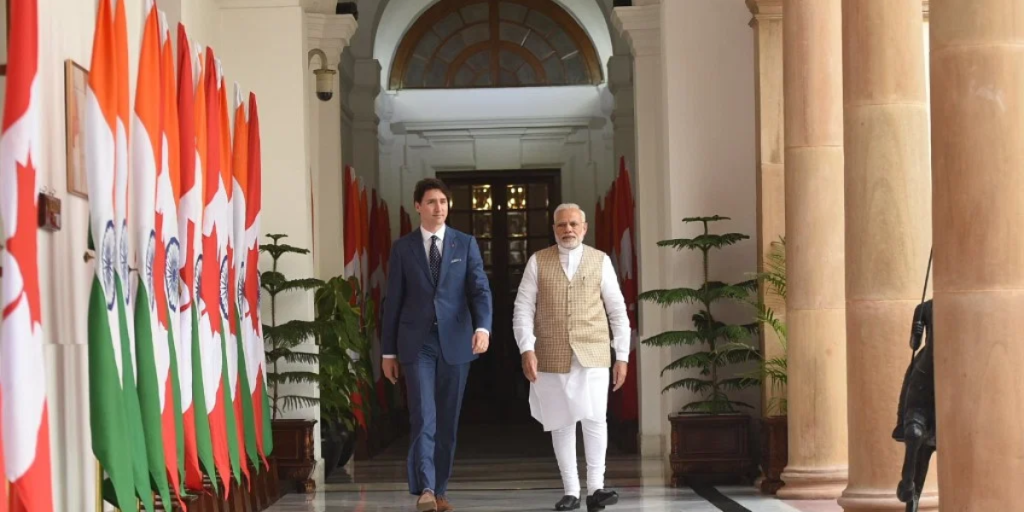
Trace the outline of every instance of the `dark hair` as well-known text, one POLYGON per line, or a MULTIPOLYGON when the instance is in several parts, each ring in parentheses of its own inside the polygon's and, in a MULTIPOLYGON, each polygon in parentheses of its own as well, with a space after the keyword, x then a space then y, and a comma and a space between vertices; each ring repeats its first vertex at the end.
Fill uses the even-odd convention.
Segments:
POLYGON ((450 202, 451 198, 451 194, 446 184, 439 179, 433 178, 424 178, 417 183, 414 192, 414 203, 421 203, 424 195, 427 191, 435 189, 440 190, 450 202))

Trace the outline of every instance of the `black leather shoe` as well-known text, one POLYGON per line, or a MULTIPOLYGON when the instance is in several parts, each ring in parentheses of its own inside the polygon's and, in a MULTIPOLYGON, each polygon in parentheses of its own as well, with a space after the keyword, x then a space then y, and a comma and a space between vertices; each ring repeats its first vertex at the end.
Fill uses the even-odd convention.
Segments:
POLYGON ((564 511, 575 510, 580 508, 580 502, 579 498, 569 495, 564 495, 556 504, 554 510, 559 511, 564 511))
POLYGON ((588 512, 603 510, 607 506, 618 503, 618 494, 614 491, 603 489, 595 491, 591 496, 588 496, 586 500, 588 512))

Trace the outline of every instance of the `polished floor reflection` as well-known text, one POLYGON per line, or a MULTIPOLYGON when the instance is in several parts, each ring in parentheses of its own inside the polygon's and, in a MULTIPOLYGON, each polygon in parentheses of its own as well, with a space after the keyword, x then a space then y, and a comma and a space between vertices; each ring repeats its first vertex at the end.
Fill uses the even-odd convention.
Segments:
MULTIPOLYGON (((673 489, 662 487, 631 487, 618 489, 621 497, 619 504, 607 508, 606 512, 745 512, 829 512, 842 510, 832 502, 786 502, 758 495, 752 487, 724 487, 716 488, 725 500, 710 501, 690 489, 673 489)), ((402 491, 361 491, 323 491, 309 495, 287 495, 271 508, 269 512, 407 512, 415 510, 412 497, 402 491)), ((450 491, 450 498, 457 511, 472 512, 550 511, 562 493, 556 489, 450 491)))
MULTIPOLYGON (((505 426, 495 429, 487 426, 471 425, 460 428, 454 473, 447 493, 457 511, 478 512, 549 511, 562 495, 561 482, 548 435, 535 425, 505 426)), ((751 486, 722 487, 705 489, 671 488, 667 486, 666 468, 662 460, 647 460, 621 453, 609 446, 605 485, 620 492, 620 503, 605 509, 609 512, 716 512, 837 512, 842 510, 834 502, 785 502, 761 495, 751 486)), ((405 481, 407 441, 401 440, 371 460, 353 462, 332 472, 317 493, 308 495, 286 495, 269 512, 403 512, 415 510, 413 497, 409 495, 405 481)), ((585 463, 582 436, 578 434, 581 480, 585 482, 585 463)))

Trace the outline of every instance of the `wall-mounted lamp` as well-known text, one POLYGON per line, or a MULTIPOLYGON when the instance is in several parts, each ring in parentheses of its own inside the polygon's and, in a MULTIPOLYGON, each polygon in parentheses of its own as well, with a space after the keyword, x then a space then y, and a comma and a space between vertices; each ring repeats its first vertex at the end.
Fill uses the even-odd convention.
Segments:
POLYGON ((318 98, 323 101, 329 101, 333 96, 333 77, 337 71, 328 68, 327 56, 323 50, 314 48, 309 51, 308 58, 310 63, 314 56, 319 56, 321 60, 321 68, 313 71, 316 78, 316 93, 318 98))

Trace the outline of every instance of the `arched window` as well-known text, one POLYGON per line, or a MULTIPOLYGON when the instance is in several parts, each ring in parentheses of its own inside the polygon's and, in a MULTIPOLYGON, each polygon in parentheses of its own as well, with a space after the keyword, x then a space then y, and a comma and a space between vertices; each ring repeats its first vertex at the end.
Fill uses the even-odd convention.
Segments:
POLYGON ((422 15, 405 34, 397 50, 389 81, 390 89, 505 87, 574 85, 602 83, 601 69, 594 45, 584 30, 573 17, 551 0, 441 0, 422 15))

